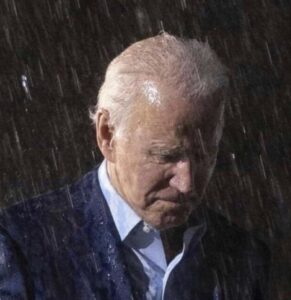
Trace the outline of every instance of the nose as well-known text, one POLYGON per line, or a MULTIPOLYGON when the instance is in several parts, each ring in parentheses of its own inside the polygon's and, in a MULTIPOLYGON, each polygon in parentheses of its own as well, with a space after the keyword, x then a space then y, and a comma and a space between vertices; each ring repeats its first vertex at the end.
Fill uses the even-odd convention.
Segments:
POLYGON ((193 179, 193 174, 190 160, 186 160, 184 161, 179 161, 174 167, 173 173, 173 177, 170 180, 170 186, 175 188, 180 192, 184 194, 190 193, 192 191, 193 179))

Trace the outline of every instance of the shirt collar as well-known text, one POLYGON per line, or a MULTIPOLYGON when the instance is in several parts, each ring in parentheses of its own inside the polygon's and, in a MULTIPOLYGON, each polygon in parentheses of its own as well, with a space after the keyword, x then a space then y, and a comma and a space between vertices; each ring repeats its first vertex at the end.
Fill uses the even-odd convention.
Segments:
POLYGON ((108 205, 116 227, 122 241, 123 241, 137 224, 142 220, 135 212, 127 203, 118 193, 112 185, 109 178, 107 171, 107 165, 106 160, 103 160, 98 170, 98 177, 100 184, 101 189, 106 201, 108 205))

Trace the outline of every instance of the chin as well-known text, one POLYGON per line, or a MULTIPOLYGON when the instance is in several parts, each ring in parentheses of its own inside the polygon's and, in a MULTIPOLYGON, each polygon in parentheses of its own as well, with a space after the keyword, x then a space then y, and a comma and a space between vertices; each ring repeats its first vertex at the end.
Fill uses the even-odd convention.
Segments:
POLYGON ((191 209, 190 209, 186 211, 188 212, 184 212, 177 215, 172 215, 168 214, 165 216, 161 217, 161 218, 154 227, 159 230, 164 230, 179 226, 187 222, 191 212, 191 209))
POLYGON ((158 230, 163 230, 168 229, 173 227, 177 227, 185 223, 188 219, 190 215, 197 205, 199 201, 191 201, 182 203, 178 202, 167 201, 162 199, 154 201, 155 208, 150 214, 146 214, 142 215, 143 220, 158 230))
POLYGON ((160 228, 157 228, 162 231, 164 230, 167 230, 173 228, 178 227, 184 224, 187 220, 186 218, 186 220, 182 220, 176 221, 176 220, 173 222, 166 222, 166 223, 161 225, 160 228))

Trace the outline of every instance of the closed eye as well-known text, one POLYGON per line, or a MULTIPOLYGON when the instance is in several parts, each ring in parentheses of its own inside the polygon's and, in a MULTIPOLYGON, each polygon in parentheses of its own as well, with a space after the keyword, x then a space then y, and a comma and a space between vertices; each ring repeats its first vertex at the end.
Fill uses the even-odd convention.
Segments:
POLYGON ((149 151, 149 156, 153 158, 154 158, 154 160, 160 163, 170 163, 175 162, 181 159, 185 156, 182 150, 180 149, 169 149, 171 150, 165 149, 153 149, 149 151))
POLYGON ((183 155, 180 153, 169 153, 165 154, 160 154, 158 157, 159 160, 165 162, 175 162, 179 160, 180 160, 183 155))

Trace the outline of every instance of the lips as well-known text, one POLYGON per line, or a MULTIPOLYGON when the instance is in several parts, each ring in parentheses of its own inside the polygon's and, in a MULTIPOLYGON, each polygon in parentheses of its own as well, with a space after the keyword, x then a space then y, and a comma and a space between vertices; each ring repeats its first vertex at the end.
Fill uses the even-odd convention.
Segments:
POLYGON ((194 194, 190 194, 184 195, 186 194, 167 195, 159 195, 158 198, 166 201, 177 202, 183 202, 187 201, 187 202, 192 199, 194 200, 196 197, 197 196, 193 193, 194 194))
POLYGON ((176 203, 182 203, 186 201, 184 199, 180 199, 182 198, 180 197, 176 198, 160 198, 164 201, 176 203))
POLYGON ((184 205, 188 203, 195 203, 198 198, 196 194, 194 193, 185 194, 177 193, 173 193, 173 190, 172 193, 165 193, 167 192, 159 193, 156 194, 152 197, 148 198, 148 205, 152 205, 153 204, 157 201, 162 201, 174 203, 182 205, 184 205))
POLYGON ((190 198, 188 196, 182 195, 177 195, 179 196, 163 197, 158 198, 164 201, 169 202, 181 204, 185 204, 185 203, 189 202, 190 198))
POLYGON ((167 193, 166 195, 166 193, 162 194, 163 193, 156 195, 156 198, 161 199, 167 201, 177 202, 183 199, 185 199, 185 196, 184 196, 180 194, 171 194, 167 193))

